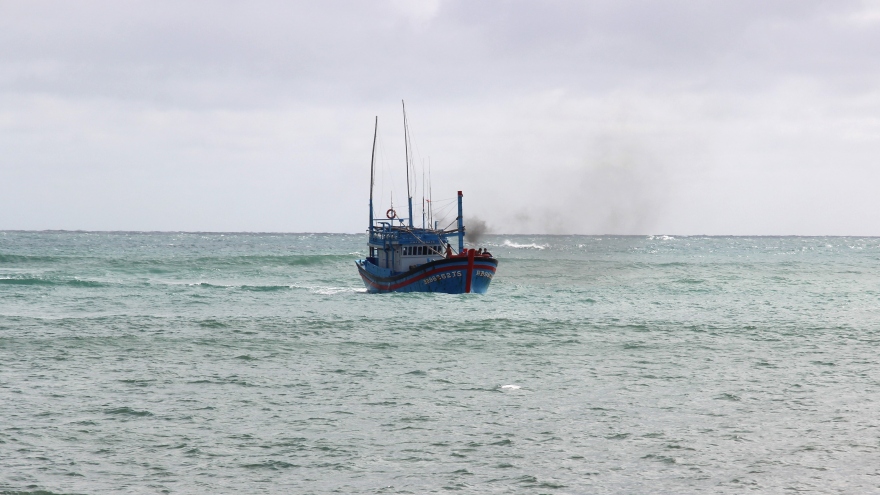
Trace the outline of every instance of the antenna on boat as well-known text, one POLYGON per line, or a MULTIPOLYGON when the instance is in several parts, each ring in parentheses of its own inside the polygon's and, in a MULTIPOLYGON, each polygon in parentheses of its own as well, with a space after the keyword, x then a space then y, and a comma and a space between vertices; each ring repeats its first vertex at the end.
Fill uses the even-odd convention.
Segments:
POLYGON ((409 218, 409 227, 412 228, 413 224, 412 196, 410 190, 410 152, 409 150, 410 146, 408 132, 408 128, 405 110, 405 104, 402 99, 403 116, 405 135, 405 139, 407 183, 409 218))
POLYGON ((458 235, 459 253, 463 252, 464 244, 464 238, 465 228, 463 224, 463 213, 462 200, 463 196, 462 191, 458 191, 457 199, 458 201, 458 216, 457 220, 458 224, 458 235))
POLYGON ((432 187, 431 172, 431 161, 429 156, 428 158, 428 197, 429 219, 429 225, 433 225, 433 227, 436 231, 438 225, 434 222, 433 211, 432 187))
POLYGON ((422 161, 422 229, 426 228, 425 227, 426 219, 426 212, 425 189, 425 175, 424 158, 422 161))
POLYGON ((372 231, 374 219, 373 204, 374 176, 374 169, 375 153, 378 121, 378 117, 376 115, 375 119, 374 130, 374 136, 372 148, 371 163, 370 197, 369 210, 370 219, 369 220, 369 231, 372 231))

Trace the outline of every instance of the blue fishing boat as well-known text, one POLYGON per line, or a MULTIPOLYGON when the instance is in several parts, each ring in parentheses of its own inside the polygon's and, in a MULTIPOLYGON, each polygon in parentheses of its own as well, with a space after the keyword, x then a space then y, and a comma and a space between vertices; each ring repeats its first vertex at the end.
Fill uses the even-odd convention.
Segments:
POLYGON ((436 221, 433 228, 425 227, 424 214, 421 229, 413 225, 413 205, 410 190, 410 175, 411 161, 406 114, 404 106, 404 122, 407 172, 408 218, 399 217, 393 206, 387 210, 384 218, 374 218, 373 195, 375 171, 375 155, 378 118, 374 130, 373 150, 371 161, 371 177, 369 211, 368 245, 369 253, 367 258, 355 262, 368 292, 436 292, 453 294, 468 293, 486 293, 499 263, 490 253, 464 248, 465 227, 463 221, 462 192, 458 190, 457 199, 458 205, 457 227, 453 229, 439 229, 436 221), (457 237, 457 251, 450 244, 450 237, 457 237))

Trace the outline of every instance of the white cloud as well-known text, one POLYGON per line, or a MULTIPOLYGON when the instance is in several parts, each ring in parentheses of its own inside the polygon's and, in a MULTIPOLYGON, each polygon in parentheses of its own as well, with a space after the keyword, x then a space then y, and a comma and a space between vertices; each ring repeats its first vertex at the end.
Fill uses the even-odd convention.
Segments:
POLYGON ((783 1, 779 2, 607 1, 389 2, 380 2, 76 2, 6 2, 0 6, 0 179, 8 191, 0 200, 0 228, 361 231, 373 115, 379 114, 387 170, 403 172, 399 100, 406 97, 419 158, 432 158, 435 196, 465 189, 467 209, 500 230, 594 233, 877 233, 879 202, 869 190, 880 148, 880 59, 876 2, 783 1))
POLYGON ((434 18, 437 14, 441 6, 441 0, 421 0, 417 1, 407 0, 391 0, 391 4, 393 8, 416 23, 424 23, 434 18))

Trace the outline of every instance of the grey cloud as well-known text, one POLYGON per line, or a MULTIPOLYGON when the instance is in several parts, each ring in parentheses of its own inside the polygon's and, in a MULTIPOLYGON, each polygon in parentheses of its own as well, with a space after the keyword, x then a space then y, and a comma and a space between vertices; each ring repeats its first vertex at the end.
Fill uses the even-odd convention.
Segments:
POLYGON ((441 2, 434 17, 412 24, 394 4, 351 2, 259 2, 243 4, 232 2, 99 2, 6 4, 0 27, 0 55, 4 61, 7 89, 83 94, 94 93, 162 100, 251 101, 308 98, 383 98, 388 86, 415 92, 415 97, 428 97, 439 91, 470 95, 556 85, 584 91, 648 85, 668 86, 705 83, 708 78, 715 87, 784 70, 801 74, 836 69, 865 72, 879 56, 869 48, 879 35, 876 27, 856 29, 837 20, 860 5, 853 2, 572 2, 450 2, 441 2))
MULTIPOLYGON (((880 17, 871 4, 854 1, 617 1, 477 2, 456 0, 425 2, 41 2, 0 2, 0 180, 16 191, 0 201, 0 227, 258 229, 267 230, 358 230, 362 203, 372 117, 379 114, 392 166, 400 159, 399 98, 408 100, 420 156, 434 159, 435 191, 466 189, 467 208, 498 230, 598 233, 662 230, 711 231, 713 218, 725 218, 733 233, 806 228, 817 188, 835 170, 850 179, 869 170, 880 148, 877 136, 880 17), (753 191, 785 190, 792 205, 772 221, 757 224, 746 212, 774 202, 753 191), (326 225, 299 220, 291 213, 316 208, 326 213, 326 225), (180 214, 155 213, 148 198, 165 198, 165 210, 180 214), (76 184, 86 201, 64 188, 65 180, 76 184), (38 206, 26 190, 43 188, 38 206), (112 188, 137 190, 137 194, 121 195, 112 188), (617 118, 620 107, 629 109, 627 118, 617 118), (33 216, 10 213, 18 207, 33 216)), ((870 218, 841 208, 815 230, 868 225, 870 218)))

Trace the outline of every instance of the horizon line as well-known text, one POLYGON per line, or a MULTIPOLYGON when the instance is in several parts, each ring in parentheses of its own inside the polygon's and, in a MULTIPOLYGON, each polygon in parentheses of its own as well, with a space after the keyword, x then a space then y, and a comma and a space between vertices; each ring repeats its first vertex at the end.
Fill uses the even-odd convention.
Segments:
MULTIPOLYGON (((61 229, 0 229, 0 233, 41 233, 48 234, 71 233, 100 234, 198 234, 221 235, 231 234, 260 235, 362 235, 367 232, 330 232, 260 231, 205 231, 195 230, 191 231, 183 230, 109 230, 61 229)), ((769 238, 788 237, 816 238, 823 237, 841 237, 880 238, 880 235, 836 234, 676 234, 662 233, 646 234, 569 234, 525 233, 483 233, 479 236, 528 236, 561 237, 575 236, 586 237, 717 237, 765 237, 769 238)))

